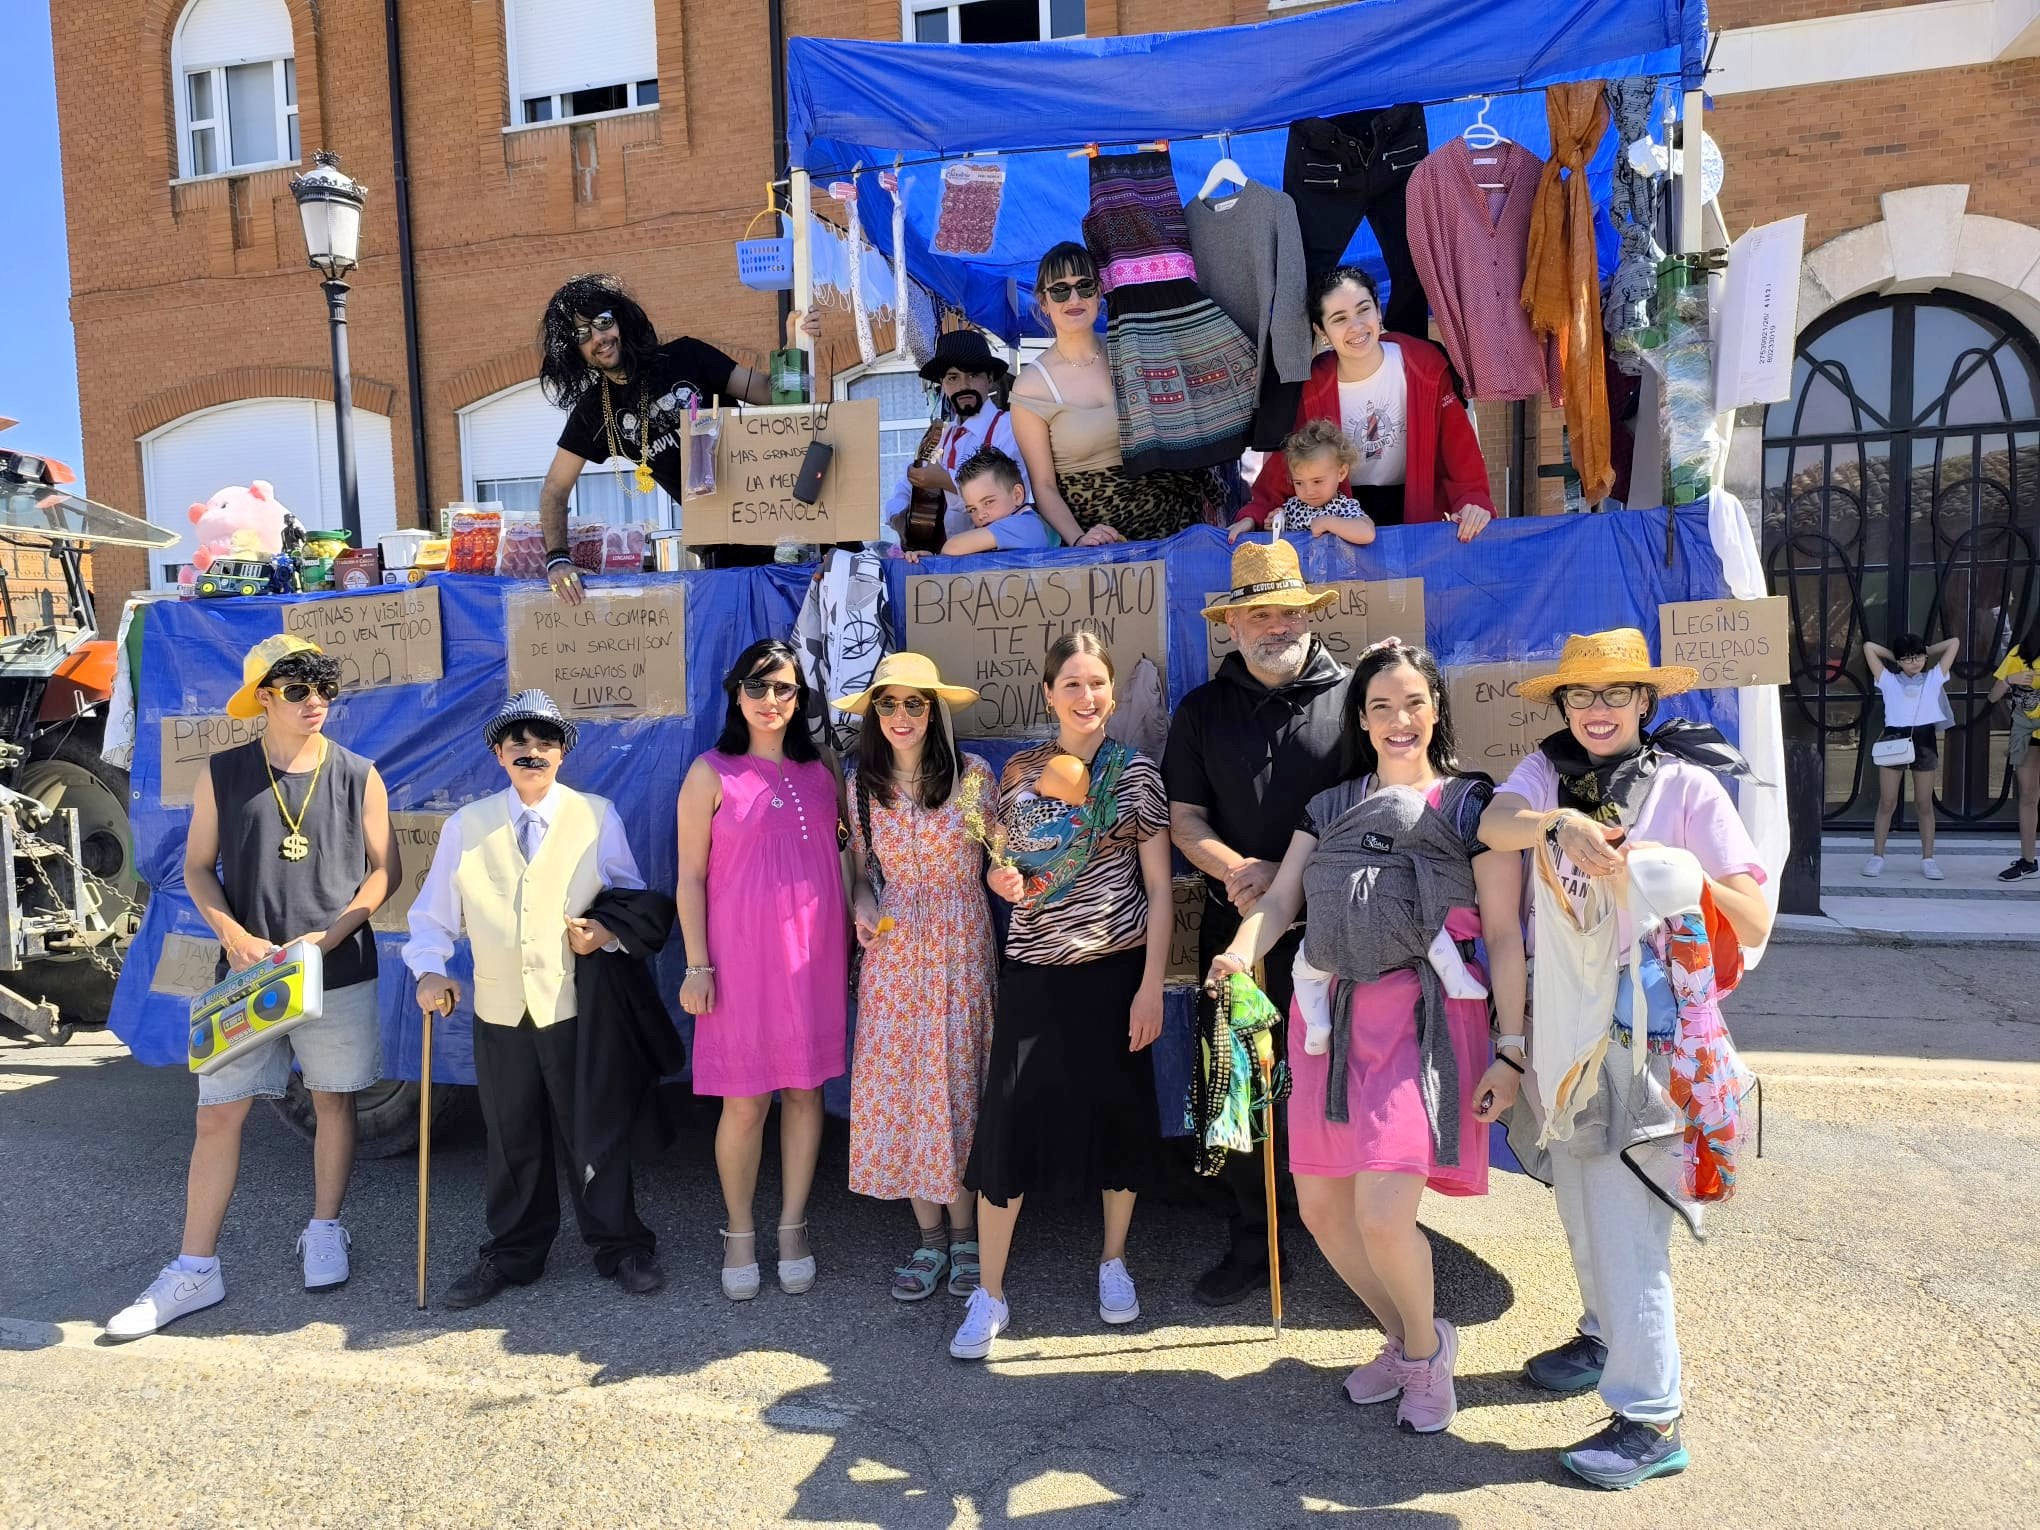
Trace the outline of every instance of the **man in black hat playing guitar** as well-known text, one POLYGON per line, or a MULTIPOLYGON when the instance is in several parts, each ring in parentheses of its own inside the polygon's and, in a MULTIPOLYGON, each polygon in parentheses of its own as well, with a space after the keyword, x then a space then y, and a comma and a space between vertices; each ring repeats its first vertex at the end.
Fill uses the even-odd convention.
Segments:
POLYGON ((997 447, 1018 464, 1022 459, 1012 431, 1010 413, 991 400, 994 388, 1004 388, 1010 368, 993 353, 983 334, 973 328, 943 333, 929 362, 919 370, 921 378, 941 388, 943 419, 923 443, 916 460, 887 499, 883 513, 906 541, 917 501, 932 513, 935 495, 941 497, 941 521, 921 528, 920 550, 937 551, 945 539, 973 527, 954 475, 957 467, 988 445, 997 447))

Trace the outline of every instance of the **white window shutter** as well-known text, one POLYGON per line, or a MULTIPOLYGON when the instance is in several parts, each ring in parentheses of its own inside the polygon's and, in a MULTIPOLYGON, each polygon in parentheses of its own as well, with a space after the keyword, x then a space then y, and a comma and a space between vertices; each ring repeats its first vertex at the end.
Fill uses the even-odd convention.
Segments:
POLYGON ((653 0, 505 0, 508 19, 512 122, 522 122, 521 103, 527 98, 652 78, 658 73, 653 0))
POLYGON ((176 39, 178 64, 183 71, 295 56, 289 11, 283 0, 194 0, 184 14, 176 39))

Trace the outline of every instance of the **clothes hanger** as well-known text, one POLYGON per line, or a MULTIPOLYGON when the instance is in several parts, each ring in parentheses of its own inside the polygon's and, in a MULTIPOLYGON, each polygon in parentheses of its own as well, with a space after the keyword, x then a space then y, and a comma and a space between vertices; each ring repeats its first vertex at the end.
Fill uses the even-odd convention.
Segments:
POLYGON ((1248 178, 1243 170, 1230 154, 1230 133, 1223 133, 1221 137, 1221 157, 1213 166, 1197 195, 1199 200, 1208 200, 1221 185, 1228 182, 1243 190, 1248 183, 1248 178))
MULTIPOLYGON (((1510 141, 1492 124, 1487 121, 1487 114, 1492 104, 1492 97, 1483 97, 1481 105, 1474 121, 1465 128, 1460 136, 1475 151, 1491 150, 1510 141)), ((1507 190, 1506 183, 1498 181, 1484 181, 1476 179, 1477 188, 1485 190, 1507 190)), ((1475 165, 1500 163, 1498 159, 1484 160, 1476 159, 1475 165)))

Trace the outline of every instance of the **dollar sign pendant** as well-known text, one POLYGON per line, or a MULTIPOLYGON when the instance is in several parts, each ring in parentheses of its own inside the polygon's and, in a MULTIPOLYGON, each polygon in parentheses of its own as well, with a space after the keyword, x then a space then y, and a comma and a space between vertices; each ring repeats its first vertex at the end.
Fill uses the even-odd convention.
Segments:
POLYGON ((301 833, 293 831, 282 839, 280 850, 281 858, 291 862, 299 862, 307 857, 310 847, 308 838, 301 833))
POLYGON ((634 476, 636 492, 649 494, 655 486, 655 481, 647 459, 638 463, 634 476))

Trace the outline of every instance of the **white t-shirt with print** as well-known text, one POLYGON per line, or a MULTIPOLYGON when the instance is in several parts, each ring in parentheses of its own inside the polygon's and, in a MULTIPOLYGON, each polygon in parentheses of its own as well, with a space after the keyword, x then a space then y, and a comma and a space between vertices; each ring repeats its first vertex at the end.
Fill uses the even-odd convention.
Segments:
POLYGON ((1407 386, 1401 347, 1394 342, 1382 342, 1383 362, 1372 376, 1360 382, 1339 382, 1341 428, 1360 456, 1351 473, 1352 483, 1381 486, 1401 485, 1406 478, 1407 386))

